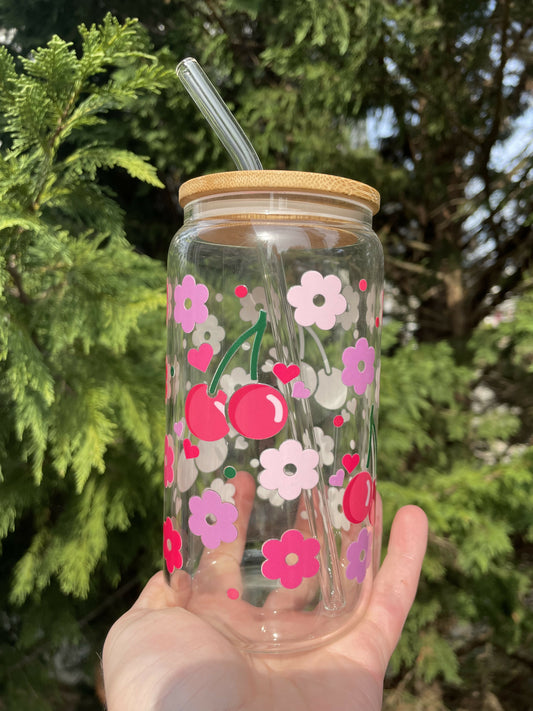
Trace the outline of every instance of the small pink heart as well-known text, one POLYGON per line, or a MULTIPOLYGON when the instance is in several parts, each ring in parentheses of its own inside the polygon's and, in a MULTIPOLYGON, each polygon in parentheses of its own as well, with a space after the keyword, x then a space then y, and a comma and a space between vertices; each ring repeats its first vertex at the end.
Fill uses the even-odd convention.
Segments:
POLYGON ((184 429, 184 425, 182 421, 181 421, 174 423, 173 428, 175 433, 179 440, 182 434, 184 429))
POLYGON ((352 472, 359 463, 361 457, 357 454, 345 454, 342 458, 342 463, 345 469, 350 473, 352 472))
POLYGON ((302 381, 296 381, 293 386, 292 392, 292 396, 295 398, 306 399, 310 397, 311 393, 310 389, 308 389, 302 381))
POLYGON ((329 482, 330 486, 337 486, 342 487, 344 480, 345 474, 343 470, 344 469, 338 469, 337 472, 329 477, 329 482))
POLYGON ((300 368, 295 364, 286 365, 280 362, 279 362, 274 365, 273 370, 274 374, 285 384, 286 384, 295 378, 300 374, 300 368))
POLYGON ((186 458, 189 459, 195 458, 199 456, 199 448, 195 445, 192 444, 190 440, 187 437, 184 441, 184 449, 186 458))
POLYGON ((190 349, 187 354, 187 360, 193 367, 205 373, 210 363, 213 356, 213 347, 208 343, 202 343, 198 349, 190 349))

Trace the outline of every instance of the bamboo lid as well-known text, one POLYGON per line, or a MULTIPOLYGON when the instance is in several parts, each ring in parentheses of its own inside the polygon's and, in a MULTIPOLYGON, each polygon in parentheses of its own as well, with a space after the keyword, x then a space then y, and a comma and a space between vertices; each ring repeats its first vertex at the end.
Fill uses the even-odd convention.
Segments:
POLYGON ((179 200, 182 207, 197 199, 221 193, 270 192, 281 191, 299 193, 319 194, 350 199, 371 208, 372 214, 379 212, 380 196, 377 190, 361 182, 341 177, 324 174, 294 171, 258 170, 244 170, 212 174, 195 178, 184 183, 179 190, 179 200))

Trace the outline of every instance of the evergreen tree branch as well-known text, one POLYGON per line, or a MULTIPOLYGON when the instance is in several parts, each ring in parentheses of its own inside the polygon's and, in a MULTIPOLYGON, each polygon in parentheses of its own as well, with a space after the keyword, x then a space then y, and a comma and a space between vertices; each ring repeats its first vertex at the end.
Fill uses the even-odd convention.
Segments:
POLYGON ((32 304, 32 300, 25 290, 23 284, 21 275, 17 269, 16 262, 16 255, 11 255, 5 263, 6 267, 6 271, 8 272, 12 279, 16 289, 16 296, 23 304, 28 305, 32 304))

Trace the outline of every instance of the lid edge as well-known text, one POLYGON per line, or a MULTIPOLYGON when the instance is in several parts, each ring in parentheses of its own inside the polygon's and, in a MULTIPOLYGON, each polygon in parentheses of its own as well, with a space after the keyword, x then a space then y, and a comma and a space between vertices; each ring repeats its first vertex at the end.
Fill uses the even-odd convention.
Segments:
POLYGON ((320 193, 353 199, 363 203, 370 208, 373 215, 378 212, 380 204, 380 196, 377 190, 361 182, 347 178, 327 174, 296 171, 259 170, 231 171, 205 175, 188 180, 179 187, 179 201, 182 207, 197 199, 222 192, 230 193, 235 192, 266 190, 274 191, 278 190, 291 191, 302 193, 316 194, 320 193))

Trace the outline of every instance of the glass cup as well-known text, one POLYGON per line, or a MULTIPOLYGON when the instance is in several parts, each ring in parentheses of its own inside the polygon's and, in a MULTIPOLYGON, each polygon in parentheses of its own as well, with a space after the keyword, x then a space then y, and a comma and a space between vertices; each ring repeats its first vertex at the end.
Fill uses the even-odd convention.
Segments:
POLYGON ((317 646, 356 622, 365 610, 379 558, 380 522, 376 520, 376 456, 383 290, 383 253, 371 220, 379 206, 379 193, 362 183, 329 175, 279 171, 243 171, 204 176, 187 182, 179 189, 186 220, 169 247, 167 324, 164 555, 169 584, 190 587, 188 607, 245 649, 261 652, 288 652, 317 646))

